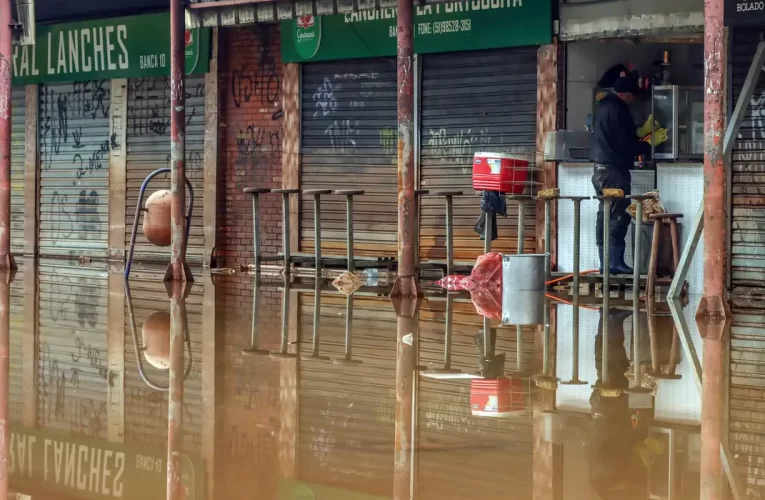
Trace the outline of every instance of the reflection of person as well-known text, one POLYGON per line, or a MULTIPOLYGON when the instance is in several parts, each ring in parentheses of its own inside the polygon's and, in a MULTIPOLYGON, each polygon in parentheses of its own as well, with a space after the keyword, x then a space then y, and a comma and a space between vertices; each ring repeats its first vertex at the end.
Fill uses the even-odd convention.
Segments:
POLYGON ((589 448, 589 460, 590 468, 589 479, 591 487, 601 500, 640 498, 645 498, 646 469, 635 462, 634 450, 647 436, 647 429, 633 427, 628 394, 623 392, 617 397, 607 397, 629 388, 629 382, 626 375, 630 367, 629 358, 625 346, 624 321, 633 313, 623 310, 611 309, 605 319, 608 323, 608 338, 604 339, 602 333, 602 324, 604 320, 602 310, 595 345, 595 355, 598 378, 597 387, 610 389, 615 392, 602 393, 600 389, 593 389, 590 399, 592 417, 589 448), (608 343, 608 379, 603 381, 602 348, 604 340, 608 343))
MULTIPOLYGON (((640 91, 635 81, 631 76, 621 76, 614 84, 613 91, 600 101, 594 124, 591 149, 591 160, 595 163, 592 181, 596 194, 601 197, 604 189, 621 189, 627 197, 631 192, 631 172, 636 156, 650 153, 650 140, 645 142, 640 140, 629 105, 634 101, 634 95, 640 91)), ((624 262, 625 240, 631 217, 626 212, 630 202, 626 199, 617 199, 612 202, 609 218, 610 230, 610 272, 618 274, 632 274, 632 269, 624 262)), ((596 241, 598 246, 602 271, 603 244, 604 204, 601 200, 597 216, 596 241)), ((652 140, 658 144, 666 139, 666 130, 660 129, 652 140)))

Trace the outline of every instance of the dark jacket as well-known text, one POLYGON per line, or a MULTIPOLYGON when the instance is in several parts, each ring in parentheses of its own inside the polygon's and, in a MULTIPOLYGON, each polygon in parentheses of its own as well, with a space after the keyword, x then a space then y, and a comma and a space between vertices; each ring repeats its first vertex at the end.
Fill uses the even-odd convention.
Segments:
POLYGON ((597 114, 594 124, 594 131, 591 146, 591 160, 595 163, 620 167, 632 168, 636 156, 640 154, 646 154, 650 152, 650 145, 639 140, 636 134, 636 127, 628 105, 615 94, 610 94, 599 103, 597 114))

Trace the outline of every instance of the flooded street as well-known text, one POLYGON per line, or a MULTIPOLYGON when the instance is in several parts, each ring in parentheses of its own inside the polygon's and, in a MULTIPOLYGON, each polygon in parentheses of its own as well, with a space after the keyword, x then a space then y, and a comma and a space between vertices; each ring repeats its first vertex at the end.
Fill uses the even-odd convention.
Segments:
MULTIPOLYGON (((10 312, 8 386, 10 490, 36 498, 166 498, 170 480, 174 498, 353 499, 394 498, 699 499, 702 455, 711 449, 702 438, 702 375, 712 352, 699 334, 694 316, 700 298, 690 297, 683 304, 641 303, 636 331, 631 294, 612 296, 609 312, 602 314, 597 296, 582 295, 578 316, 565 293, 543 304, 541 322, 519 328, 491 319, 488 332, 469 294, 452 294, 427 286, 415 312, 411 304, 392 304, 383 284, 363 288, 347 298, 329 283, 264 277, 258 282, 245 273, 205 275, 199 270, 186 298, 170 301, 158 270, 135 268, 127 290, 120 269, 42 261, 37 268, 24 263, 10 284, 0 284, 0 310, 10 312), (175 461, 167 472, 168 442, 175 461)), ((761 314, 751 302, 736 308, 731 341, 717 342, 724 361, 719 404, 726 458, 733 465, 741 498, 762 498, 762 419, 761 314)))

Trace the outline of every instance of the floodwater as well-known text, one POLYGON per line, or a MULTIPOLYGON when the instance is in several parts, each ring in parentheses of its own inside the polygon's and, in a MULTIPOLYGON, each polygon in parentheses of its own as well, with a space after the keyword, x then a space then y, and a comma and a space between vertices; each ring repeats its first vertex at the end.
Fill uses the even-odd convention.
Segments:
POLYGON ((683 303, 645 302, 635 315, 630 294, 613 296, 605 314, 596 295, 583 295, 576 311, 565 294, 528 309, 531 324, 519 328, 479 316, 469 294, 449 294, 428 286, 420 302, 391 304, 385 283, 372 283, 346 298, 329 283, 266 277, 257 282, 248 274, 197 274, 185 298, 169 300, 160 269, 135 269, 126 289, 120 269, 53 262, 25 263, 9 285, 0 281, 0 351, 9 338, 7 372, 0 361, 0 393, 6 392, 11 435, 7 459, 10 476, 9 490, 35 499, 160 498, 205 499, 564 499, 700 499, 702 461, 720 451, 714 432, 722 433, 723 461, 731 466, 738 498, 762 498, 765 493, 765 418, 759 410, 765 400, 761 303, 736 304, 731 340, 702 340, 694 318, 700 298, 690 296, 683 303), (702 441, 702 404, 717 410, 702 441), (718 379, 702 402, 700 376, 718 379), (9 313, 10 336, 5 335, 4 311, 9 313))

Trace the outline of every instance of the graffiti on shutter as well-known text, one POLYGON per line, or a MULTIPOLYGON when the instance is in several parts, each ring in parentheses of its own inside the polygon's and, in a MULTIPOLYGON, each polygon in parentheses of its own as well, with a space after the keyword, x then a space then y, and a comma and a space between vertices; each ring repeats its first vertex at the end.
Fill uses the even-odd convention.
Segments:
MULTIPOLYGON (((483 250, 483 243, 473 228, 480 214, 480 199, 472 189, 472 165, 474 152, 495 152, 515 154, 533 161, 536 140, 537 82, 537 59, 535 47, 425 55, 422 64, 420 139, 420 183, 423 190, 461 190, 465 194, 454 199, 454 233, 455 256, 461 260, 474 260, 483 250)), ((444 199, 436 197, 424 197, 420 212, 420 258, 425 259, 445 259, 445 240, 446 232, 444 199)), ((517 204, 508 201, 508 219, 498 218, 499 238, 492 246, 495 251, 515 253, 517 248, 517 204)), ((534 229, 535 225, 534 205, 528 202, 525 221, 525 252, 533 252, 535 245, 534 229)), ((525 192, 530 193, 530 185, 525 192)))
POLYGON ((40 204, 40 254, 44 256, 71 257, 87 256, 105 258, 107 254, 108 226, 108 195, 110 139, 109 134, 109 113, 110 83, 106 80, 40 85, 39 118, 40 204))
MULTIPOLYGON (((128 103, 126 199, 125 213, 126 225, 126 246, 129 244, 140 187, 145 178, 153 171, 160 168, 170 168, 170 81, 168 77, 130 79, 128 83, 128 103)), ((205 81, 203 76, 186 76, 186 124, 185 163, 186 175, 192 185, 195 197, 191 231, 188 243, 187 257, 190 262, 201 263, 204 244, 203 221, 204 168, 205 90, 205 81)), ((138 261, 156 260, 169 261, 170 247, 157 247, 148 242, 139 227, 137 235, 134 259, 138 261)), ((147 189, 143 202, 154 192, 161 189, 169 189, 170 174, 162 174, 153 179, 147 189)), ((190 196, 186 193, 187 205, 190 196)))
MULTIPOLYGON (((302 82, 301 189, 363 189, 366 194, 354 198, 354 248, 358 255, 395 256, 397 252, 397 155, 396 66, 394 58, 304 64, 302 82)), ((344 197, 328 195, 322 198, 322 248, 325 255, 343 254, 346 247, 346 206, 344 197)), ((301 251, 313 251, 313 199, 305 196, 301 205, 301 251)))

